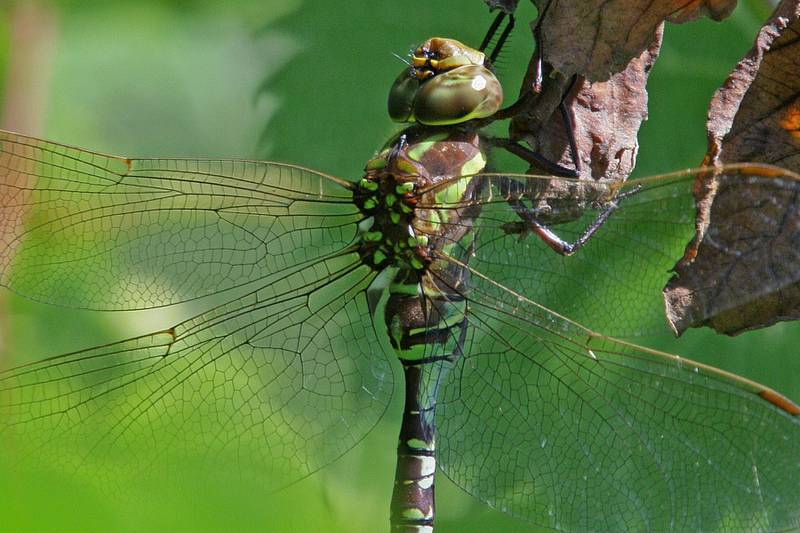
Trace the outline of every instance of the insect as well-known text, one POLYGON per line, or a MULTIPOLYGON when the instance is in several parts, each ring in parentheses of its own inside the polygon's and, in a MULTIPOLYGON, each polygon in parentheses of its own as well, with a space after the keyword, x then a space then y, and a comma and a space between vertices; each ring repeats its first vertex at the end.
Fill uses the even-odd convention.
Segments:
MULTIPOLYGON (((424 531, 432 527, 433 467, 439 465, 460 487, 510 513, 550 527, 590 530, 600 516, 605 528, 616 530, 643 524, 652 529, 779 526, 797 520, 791 485, 799 469, 793 451, 800 432, 795 405, 768 389, 701 364, 608 338, 572 320, 591 323, 605 312, 633 320, 637 308, 613 308, 606 303, 617 260, 664 273, 692 232, 692 173, 666 175, 617 188, 596 184, 582 203, 564 197, 545 213, 535 205, 541 184, 559 178, 487 173, 479 135, 464 123, 491 116, 498 108, 480 97, 440 125, 441 108, 429 115, 420 92, 453 79, 479 94, 495 82, 480 53, 452 40, 428 41, 414 54, 414 69, 401 72, 390 107, 397 119, 423 118, 388 143, 368 164, 363 180, 351 182, 293 165, 245 161, 137 160, 107 156, 4 132, 0 152, 3 177, 4 285, 34 299, 97 309, 148 308, 206 296, 212 302, 203 313, 153 334, 14 368, 0 374, 0 422, 3 434, 22 444, 22 460, 60 462, 60 468, 95 471, 103 484, 116 485, 119 460, 153 478, 185 475, 179 456, 194 452, 212 459, 232 454, 242 464, 233 476, 272 489, 309 474, 353 447, 383 415, 393 388, 393 357, 401 360, 407 390, 392 519, 395 526, 424 531), (532 236, 552 219, 560 235, 580 235, 627 191, 634 191, 569 261, 532 236), (568 302, 552 278, 571 279, 589 296, 578 304, 568 302), (166 456, 174 471, 146 472, 153 456, 166 456), (74 291, 83 276, 96 291, 74 291), (619 246, 633 241, 652 250, 643 264, 641 246, 619 246)), ((621 295, 657 294, 659 276, 642 274, 636 287, 616 281, 621 295)), ((794 188, 795 182, 749 171, 765 187, 794 188)))

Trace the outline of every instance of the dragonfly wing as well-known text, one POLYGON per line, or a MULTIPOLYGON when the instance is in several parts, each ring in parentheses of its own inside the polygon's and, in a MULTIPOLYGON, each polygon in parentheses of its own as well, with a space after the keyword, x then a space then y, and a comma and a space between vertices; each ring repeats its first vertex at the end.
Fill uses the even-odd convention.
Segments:
POLYGON ((442 386, 436 417, 439 434, 438 458, 446 474, 459 486, 498 509, 554 529, 620 531, 779 530, 799 525, 800 497, 795 489, 800 470, 797 451, 800 440, 800 409, 786 399, 754 383, 690 361, 598 335, 471 270, 470 290, 467 294, 470 335, 463 355, 442 386))
POLYGON ((317 172, 286 164, 248 161, 172 159, 129 159, 103 155, 0 130, 0 284, 34 300, 74 307, 97 309, 144 309, 172 304, 241 286, 303 261, 314 261, 342 248, 354 240, 361 215, 351 201, 352 194, 344 182, 317 172))
MULTIPOLYGON (((459 179, 481 181, 480 187, 473 184, 474 195, 457 203, 437 206, 466 212, 477 204, 481 206, 481 215, 471 223, 476 235, 475 249, 469 252, 469 264, 492 279, 498 280, 534 301, 607 335, 632 336, 664 331, 666 324, 662 291, 695 233, 695 199, 693 194, 699 169, 628 182, 620 192, 628 194, 603 224, 574 255, 566 257, 555 252, 529 229, 524 228, 525 215, 546 225, 565 241, 575 242, 608 206, 614 192, 607 185, 553 177, 488 175, 459 179), (552 182, 557 182, 550 197, 540 192, 552 182)), ((777 175, 774 167, 755 165, 722 174, 717 178, 729 189, 739 187, 744 195, 751 196, 753 188, 789 195, 800 195, 800 182, 793 176, 777 175)), ((724 302, 730 307, 743 304, 759 296, 754 291, 777 292, 800 282, 798 270, 769 265, 771 274, 751 279, 736 278, 740 290, 724 302)), ((716 228, 734 228, 744 226, 732 209, 727 217, 718 216, 712 221, 716 228)), ((780 212, 764 210, 762 216, 776 225, 780 224, 780 212)))
POLYGON ((191 479, 218 487, 243 486, 259 491, 276 489, 309 474, 343 454, 363 438, 385 411, 393 389, 391 369, 372 325, 365 291, 375 274, 361 264, 357 253, 336 255, 266 277, 262 286, 167 330, 34 363, 0 372, 0 440, 13 451, 2 455, 20 465, 64 470, 117 496, 127 494, 129 479, 143 480, 159 486, 203 488, 191 479))

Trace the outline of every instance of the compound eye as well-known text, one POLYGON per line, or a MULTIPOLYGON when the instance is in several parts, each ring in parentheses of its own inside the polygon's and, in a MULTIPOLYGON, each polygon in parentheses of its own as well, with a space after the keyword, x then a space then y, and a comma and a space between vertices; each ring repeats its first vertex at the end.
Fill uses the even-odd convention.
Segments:
POLYGON ((476 65, 467 65, 439 74, 424 82, 417 91, 413 104, 414 119, 421 124, 432 125, 450 125, 493 115, 500 107, 503 97, 501 85, 493 73, 484 67, 476 65))
POLYGON ((397 122, 416 122, 432 126, 457 124, 469 120, 491 116, 499 109, 503 98, 502 88, 493 73, 483 65, 485 58, 483 53, 452 39, 434 37, 421 44, 412 54, 410 68, 401 72, 390 89, 388 107, 390 117, 397 122))
POLYGON ((421 83, 414 73, 411 69, 405 69, 396 79, 390 90, 388 100, 388 110, 390 118, 394 121, 399 122, 411 122, 415 120, 413 113, 414 102, 416 95, 421 83))

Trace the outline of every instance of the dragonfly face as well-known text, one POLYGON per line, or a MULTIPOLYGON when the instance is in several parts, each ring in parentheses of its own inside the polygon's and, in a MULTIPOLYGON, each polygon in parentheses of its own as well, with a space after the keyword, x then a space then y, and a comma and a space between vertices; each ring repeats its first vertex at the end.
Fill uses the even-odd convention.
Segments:
MULTIPOLYGON (((158 481, 193 479, 197 470, 209 471, 208 485, 243 483, 257 491, 275 489, 315 472, 360 442, 384 414, 393 390, 390 352, 402 358, 407 385, 408 431, 401 432, 399 482, 410 488, 395 497, 395 522, 426 527, 432 518, 427 492, 437 467, 467 492, 520 518, 562 530, 766 530, 793 527, 800 519, 797 406, 763 386, 694 362, 607 337, 582 324, 636 325, 658 303, 666 273, 693 234, 693 172, 659 176, 628 187, 640 187, 580 253, 566 260, 525 231, 537 219, 542 181, 561 179, 568 191, 574 180, 484 173, 486 159, 475 131, 438 125, 464 122, 489 111, 491 97, 458 92, 489 72, 469 50, 434 40, 401 76, 389 102, 394 117, 418 122, 383 148, 357 184, 285 163, 118 158, 6 132, 0 135, 0 283, 39 301, 96 309, 147 309, 214 295, 220 300, 182 322, 144 336, 0 371, 0 443, 12 442, 19 461, 61 468, 119 493, 121 482, 137 475, 158 481), (426 84, 455 73, 455 106, 435 84, 436 99, 427 102, 426 84), (377 304, 367 294, 385 271, 393 275, 377 304)), ((546 215, 564 235, 578 235, 596 215, 566 194, 546 215)), ((754 169, 749 176, 765 190, 800 192, 797 177, 754 169)), ((735 187, 738 175, 732 171, 719 178, 735 187)), ((591 185, 600 199, 610 191, 602 185, 591 185)))
POLYGON ((434 126, 452 125, 470 120, 489 117, 499 109, 503 99, 502 87, 494 74, 485 66, 485 55, 453 39, 431 38, 420 45, 412 55, 411 66, 400 73, 390 90, 388 104, 389 114, 392 119, 399 122, 413 122, 434 126))

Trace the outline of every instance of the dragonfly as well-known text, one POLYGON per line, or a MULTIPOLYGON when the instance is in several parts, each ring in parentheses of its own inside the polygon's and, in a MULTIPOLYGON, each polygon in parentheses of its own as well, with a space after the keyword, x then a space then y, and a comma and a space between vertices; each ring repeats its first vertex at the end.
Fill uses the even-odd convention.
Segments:
MULTIPOLYGON (((0 435, 22 465, 91 473, 96 484, 120 493, 131 476, 175 480, 206 469, 208 484, 249 483, 265 492, 280 489, 319 470, 357 445, 385 414, 397 379, 402 379, 405 394, 390 515, 393 531, 432 532, 434 523, 434 477, 441 471, 469 494, 515 517, 558 530, 780 530, 797 525, 800 518, 799 478, 800 406, 766 386, 697 362, 616 339, 656 309, 666 274, 694 233, 694 181, 706 168, 613 184, 562 177, 491 172, 480 125, 498 114, 503 92, 483 53, 451 39, 432 38, 418 47, 390 90, 389 116, 408 125, 368 161, 361 179, 348 180, 292 164, 244 160, 138 159, 106 155, 10 132, 0 132, 0 283, 32 300, 81 309, 142 310, 195 302, 203 311, 153 333, 0 370, 0 435), (614 331, 596 331, 595 324, 613 324, 614 331), (216 463, 237 465, 232 471, 212 468, 216 463)), ((736 165, 716 170, 720 187, 753 186, 784 192, 800 189, 798 177, 767 165, 736 165)))

